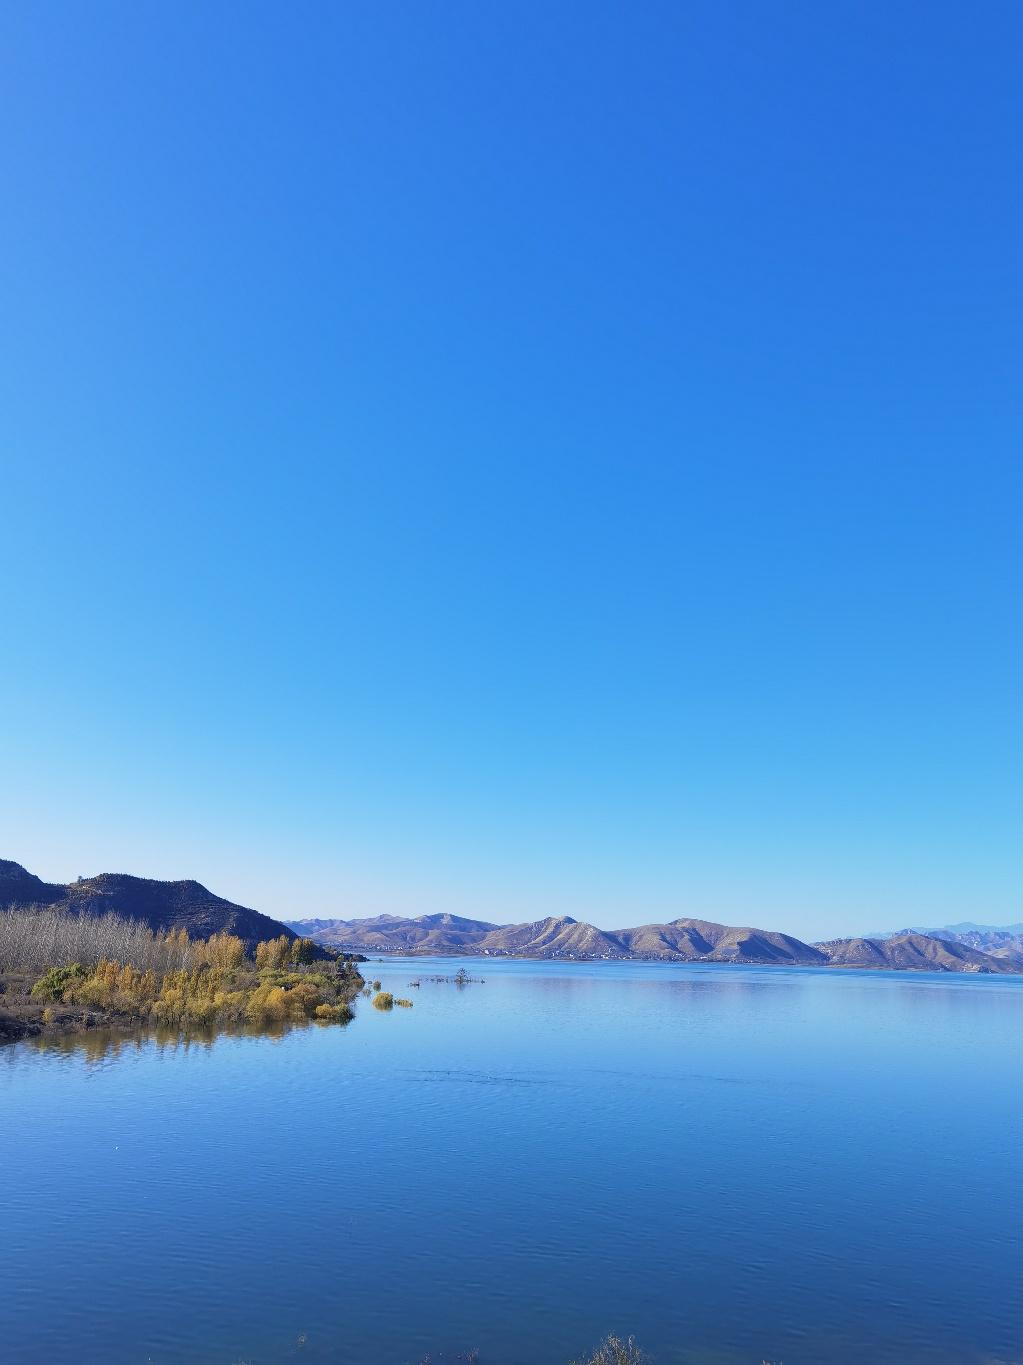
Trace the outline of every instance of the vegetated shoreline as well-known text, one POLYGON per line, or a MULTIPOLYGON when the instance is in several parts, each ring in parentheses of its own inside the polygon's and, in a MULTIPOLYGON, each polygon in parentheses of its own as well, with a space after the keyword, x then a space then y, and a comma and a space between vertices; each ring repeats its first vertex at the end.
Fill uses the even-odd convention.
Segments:
POLYGON ((98 1029, 132 1031, 148 1028, 176 1029, 183 1035, 240 1027, 279 1027, 308 1022, 347 1024, 354 1016, 351 1004, 365 984, 353 957, 327 952, 309 940, 279 936, 248 947, 241 938, 221 932, 206 939, 190 938, 183 929, 157 933, 142 923, 114 916, 79 916, 58 907, 32 910, 0 910, 0 1044, 35 1036, 58 1036, 98 1029))

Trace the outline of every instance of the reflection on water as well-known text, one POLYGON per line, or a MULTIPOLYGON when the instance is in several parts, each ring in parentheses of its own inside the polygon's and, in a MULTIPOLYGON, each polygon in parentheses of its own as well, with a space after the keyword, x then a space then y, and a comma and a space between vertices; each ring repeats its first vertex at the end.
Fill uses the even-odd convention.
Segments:
MULTIPOLYGON (((131 1029, 95 1028, 78 1032, 41 1034, 28 1037, 19 1044, 20 1048, 54 1055, 79 1057, 89 1062, 112 1060, 128 1052, 140 1053, 148 1047, 155 1047, 159 1052, 186 1053, 194 1049, 210 1050, 218 1038, 259 1038, 271 1041, 279 1041, 295 1030, 349 1027, 351 1020, 341 1018, 328 1020, 306 1019, 291 1021, 258 1023, 232 1023, 214 1027, 183 1030, 178 1026, 154 1025, 131 1029)), ((14 1061, 17 1055, 14 1047, 0 1048, 0 1060, 14 1061)))
POLYGON ((5 1183, 0 1251, 0 1347, 5 1362, 305 1362, 412 1365, 480 1347, 480 1365, 564 1365, 607 1331, 634 1332, 661 1365, 856 1363, 1023 1361, 1023 1161, 1023 980, 649 964, 464 963, 486 982, 457 990, 449 981, 462 962, 389 959, 363 969, 398 995, 418 978, 414 1011, 379 1012, 360 999, 353 1025, 211 1035, 87 1034, 0 1049, 5 1183))

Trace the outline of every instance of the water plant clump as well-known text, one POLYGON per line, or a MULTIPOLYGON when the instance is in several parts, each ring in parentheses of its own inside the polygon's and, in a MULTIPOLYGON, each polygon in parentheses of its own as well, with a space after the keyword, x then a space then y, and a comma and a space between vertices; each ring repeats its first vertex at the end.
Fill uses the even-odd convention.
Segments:
POLYGON ((651 1359, 638 1346, 633 1336, 624 1339, 614 1335, 609 1335, 582 1361, 573 1362, 573 1365, 643 1365, 651 1359))
POLYGON ((354 1017, 354 1013, 349 1004, 345 1002, 335 1004, 322 1003, 316 1006, 313 1017, 320 1022, 348 1024, 354 1017))
POLYGON ((379 991, 374 997, 372 1003, 375 1008, 384 1011, 391 1010, 394 1006, 394 997, 391 992, 379 991))

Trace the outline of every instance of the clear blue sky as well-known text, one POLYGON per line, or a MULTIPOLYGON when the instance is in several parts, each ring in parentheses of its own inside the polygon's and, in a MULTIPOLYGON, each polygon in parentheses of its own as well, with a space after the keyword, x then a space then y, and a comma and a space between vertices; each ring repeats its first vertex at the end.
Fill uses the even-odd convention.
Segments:
POLYGON ((1019 920, 1023 807, 1021 477, 1023 11, 1017 3, 672 3, 32 4, 17 0, 0 17, 3 468, 0 852, 55 880, 108 870, 200 879, 220 893, 278 915, 451 911, 508 921, 564 912, 610 927, 687 914, 783 928, 807 937, 920 922, 1019 920))

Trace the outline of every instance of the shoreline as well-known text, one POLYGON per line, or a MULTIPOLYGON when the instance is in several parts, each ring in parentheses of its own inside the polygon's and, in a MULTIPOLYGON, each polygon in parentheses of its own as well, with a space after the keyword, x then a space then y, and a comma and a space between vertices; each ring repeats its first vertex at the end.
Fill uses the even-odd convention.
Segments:
POLYGON ((817 970, 836 972, 877 972, 885 974, 910 973, 916 976, 1015 978, 1023 978, 1023 968, 1000 971, 967 967, 960 971, 939 966, 891 966, 876 964, 797 961, 782 962, 747 959, 698 957, 694 958, 650 956, 594 957, 585 956, 518 954, 507 953, 486 955, 449 952, 418 952, 413 949, 389 951, 382 949, 371 949, 373 956, 365 955, 366 962, 385 962, 397 959, 452 961, 473 961, 483 963, 510 962, 545 962, 574 965, 625 964, 656 966, 752 967, 759 968, 817 970))

